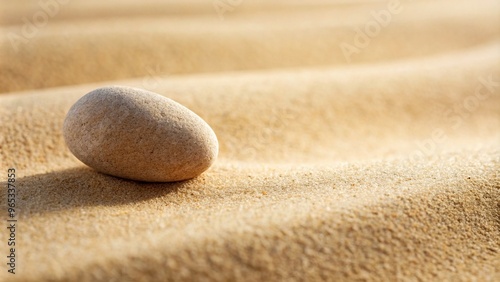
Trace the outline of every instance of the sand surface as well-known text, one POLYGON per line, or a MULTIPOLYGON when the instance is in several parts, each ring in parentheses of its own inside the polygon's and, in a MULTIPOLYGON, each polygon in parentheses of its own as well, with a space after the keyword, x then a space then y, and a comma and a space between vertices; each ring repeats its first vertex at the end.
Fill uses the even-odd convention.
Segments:
POLYGON ((356 44, 357 27, 363 29, 373 23, 373 14, 388 10, 388 2, 382 1, 209 1, 61 1, 50 16, 34 1, 0 1, 0 179, 2 183, 0 249, 0 281, 165 281, 169 280, 314 281, 500 281, 500 1, 399 1, 400 9, 363 44, 356 44), (206 120, 217 134, 220 145, 219 158, 212 168, 197 178, 185 182, 152 184, 131 181, 100 174, 82 164, 69 152, 62 137, 62 124, 69 107, 87 92, 104 85, 128 85, 154 91, 182 103, 206 120), (7 169, 16 168, 16 275, 8 274, 7 169), (47 14, 47 23, 30 30, 28 24, 37 15, 47 14), (341 49, 343 42, 356 47, 358 52, 347 57, 341 49), (218 14, 213 4, 233 3, 224 14, 218 14))

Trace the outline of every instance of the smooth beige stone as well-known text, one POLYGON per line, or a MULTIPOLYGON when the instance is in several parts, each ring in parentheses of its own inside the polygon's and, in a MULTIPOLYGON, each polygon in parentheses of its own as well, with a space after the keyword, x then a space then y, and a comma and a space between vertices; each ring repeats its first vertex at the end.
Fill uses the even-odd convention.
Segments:
POLYGON ((142 181, 155 182, 165 182, 185 180, 197 176, 209 168, 216 159, 218 152, 218 143, 216 135, 208 124, 201 118, 190 110, 178 103, 168 98, 146 90, 129 87, 117 86, 98 88, 80 98, 70 109, 64 122, 63 131, 67 146, 74 155, 84 163, 100 172, 124 178, 142 181))

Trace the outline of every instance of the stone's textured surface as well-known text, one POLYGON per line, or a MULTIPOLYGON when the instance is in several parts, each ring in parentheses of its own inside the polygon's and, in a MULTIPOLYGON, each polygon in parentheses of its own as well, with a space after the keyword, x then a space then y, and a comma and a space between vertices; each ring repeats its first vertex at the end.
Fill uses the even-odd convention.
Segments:
POLYGON ((97 89, 85 95, 72 106, 68 113, 64 122, 63 131, 67 145, 73 154, 84 163, 98 171, 119 177, 136 180, 154 182, 164 182, 186 180, 194 177, 200 174, 211 166, 218 154, 218 143, 215 133, 205 121, 187 108, 172 100, 152 92, 135 88, 119 86, 112 86, 97 89))

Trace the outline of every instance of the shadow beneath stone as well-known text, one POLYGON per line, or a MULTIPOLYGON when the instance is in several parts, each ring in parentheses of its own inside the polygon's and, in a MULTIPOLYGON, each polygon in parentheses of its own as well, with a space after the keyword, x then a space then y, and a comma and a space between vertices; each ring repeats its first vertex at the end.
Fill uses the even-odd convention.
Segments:
MULTIPOLYGON (((17 194, 17 201, 16 205, 22 216, 28 216, 32 214, 43 213, 89 206, 113 206, 139 202, 172 194, 178 193, 188 186, 196 185, 198 181, 195 179, 179 182, 163 183, 155 183, 141 182, 123 179, 99 173, 87 167, 79 167, 71 169, 26 177, 18 178, 16 182, 17 194)), ((5 187, 6 182, 2 182, 2 187, 5 187)), ((0 196, 4 202, 5 195, 0 196)))

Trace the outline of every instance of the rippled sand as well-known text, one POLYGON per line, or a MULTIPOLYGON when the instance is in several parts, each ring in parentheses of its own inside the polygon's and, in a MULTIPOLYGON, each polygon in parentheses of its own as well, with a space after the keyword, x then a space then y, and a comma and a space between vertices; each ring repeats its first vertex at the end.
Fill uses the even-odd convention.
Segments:
MULTIPOLYGON (((7 168, 15 167, 17 192, 16 276, 7 272, 8 228, 0 232, 1 280, 48 281, 246 280, 251 281, 277 280, 492 281, 500 279, 500 3, 496 1, 267 1, 115 1, 51 1, 45 10, 35 1, 0 1, 0 158, 2 186, 7 187, 7 168), (219 158, 211 170, 192 180, 177 183, 151 184, 124 180, 94 172, 71 155, 62 138, 62 122, 69 107, 87 92, 104 85, 128 85, 154 91, 182 103, 206 120, 217 134, 220 144, 219 158)), ((5 223, 9 216, 4 207, 0 219, 5 223)), ((7 191, 3 188, 0 201, 6 203, 7 191)))

